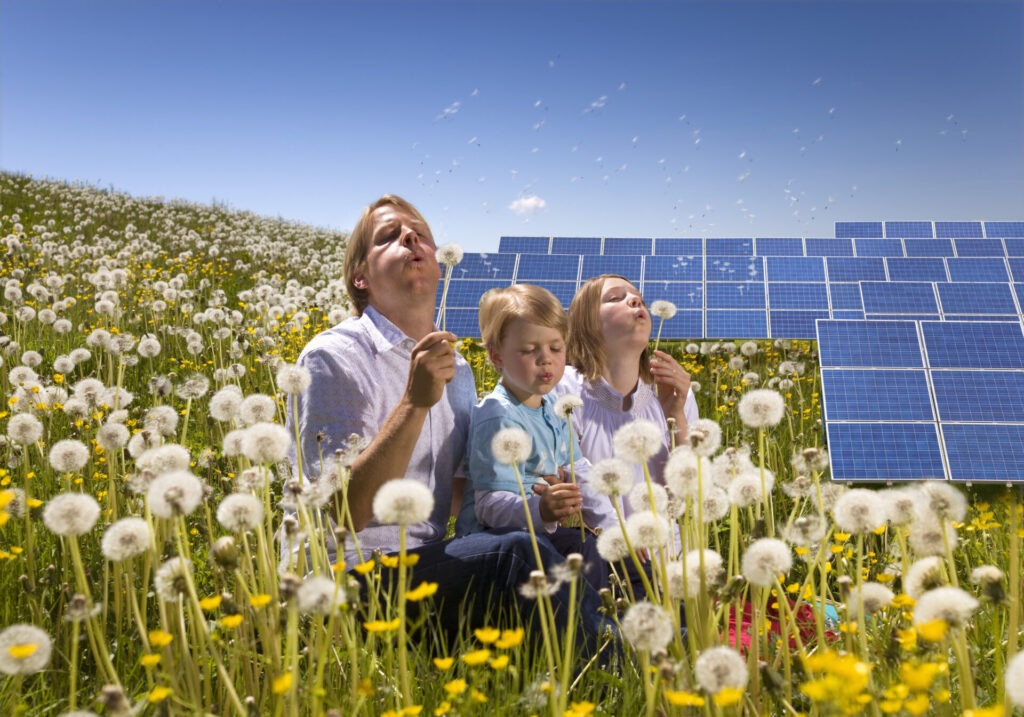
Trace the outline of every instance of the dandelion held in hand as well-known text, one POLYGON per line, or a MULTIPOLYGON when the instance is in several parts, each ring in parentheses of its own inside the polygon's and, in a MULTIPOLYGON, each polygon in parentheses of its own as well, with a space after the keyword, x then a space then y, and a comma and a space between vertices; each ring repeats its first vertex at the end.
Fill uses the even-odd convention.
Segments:
POLYGON ((650 315, 659 317, 660 321, 654 349, 657 351, 664 322, 674 317, 677 311, 677 307, 672 302, 665 300, 654 300, 650 307, 650 315))
POLYGON ((532 442, 528 434, 520 428, 510 427, 498 431, 494 436, 491 443, 492 454, 498 462, 507 465, 518 465, 525 462, 529 458, 532 447, 532 442))
POLYGON ((462 261, 463 257, 463 250, 457 243, 448 243, 439 247, 436 251, 436 256, 438 263, 445 266, 445 273, 441 301, 439 311, 442 330, 446 330, 446 299, 451 277, 454 267, 462 261))

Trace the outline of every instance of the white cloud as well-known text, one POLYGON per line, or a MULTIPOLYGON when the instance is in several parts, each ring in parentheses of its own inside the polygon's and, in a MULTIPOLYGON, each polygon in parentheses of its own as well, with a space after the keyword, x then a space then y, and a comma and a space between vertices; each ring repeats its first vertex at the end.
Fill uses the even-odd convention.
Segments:
POLYGON ((521 215, 533 214, 546 208, 546 201, 535 195, 530 196, 521 197, 510 204, 508 208, 514 212, 521 215))

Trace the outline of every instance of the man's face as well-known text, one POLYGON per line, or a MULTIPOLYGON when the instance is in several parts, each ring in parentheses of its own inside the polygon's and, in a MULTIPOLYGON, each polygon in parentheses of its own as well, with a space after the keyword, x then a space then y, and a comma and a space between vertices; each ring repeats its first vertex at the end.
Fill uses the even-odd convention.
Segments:
POLYGON ((367 289, 369 296, 369 303, 379 308, 386 308, 419 295, 432 303, 441 272, 435 253, 436 247, 429 228, 413 214, 395 205, 385 205, 375 210, 371 215, 372 226, 371 243, 366 259, 365 270, 354 277, 357 287, 367 289))

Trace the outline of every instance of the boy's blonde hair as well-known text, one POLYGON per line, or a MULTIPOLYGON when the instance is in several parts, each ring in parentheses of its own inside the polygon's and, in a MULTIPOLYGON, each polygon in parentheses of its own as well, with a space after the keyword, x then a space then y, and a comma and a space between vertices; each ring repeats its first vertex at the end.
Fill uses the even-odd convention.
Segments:
MULTIPOLYGON (((587 280, 574 296, 568 312, 569 328, 566 344, 566 358, 567 364, 575 367, 586 381, 594 381, 602 375, 606 364, 606 356, 603 337, 600 330, 599 311, 604 282, 608 279, 621 279, 633 285, 629 280, 622 276, 611 274, 605 274, 587 280)), ((650 348, 646 347, 640 357, 640 379, 649 384, 653 382, 653 375, 650 368, 650 348)))
POLYGON ((489 290, 481 297, 479 307, 479 322, 482 340, 485 347, 489 349, 499 348, 511 323, 518 318, 524 318, 535 324, 559 330, 564 340, 568 329, 568 319, 559 300, 549 291, 539 286, 528 284, 516 284, 509 287, 489 290))

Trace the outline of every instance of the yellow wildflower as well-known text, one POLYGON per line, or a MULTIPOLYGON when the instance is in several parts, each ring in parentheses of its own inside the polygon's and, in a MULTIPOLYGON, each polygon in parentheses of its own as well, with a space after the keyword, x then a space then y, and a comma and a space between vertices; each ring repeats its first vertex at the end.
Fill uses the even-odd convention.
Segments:
POLYGON ((370 679, 364 678, 358 683, 357 690, 358 694, 363 697, 371 697, 375 694, 370 679))
POLYGON ((260 608, 266 605, 270 602, 271 598, 270 594, 258 594, 250 596, 248 602, 254 608, 260 608))
POLYGON ((364 623, 364 628, 370 632, 376 633, 381 632, 388 632, 396 630, 399 626, 400 620, 396 618, 390 621, 385 621, 377 620, 364 623))
POLYGON ((572 702, 569 709, 564 713, 564 717, 584 717, 593 713, 597 705, 588 701, 584 701, 582 702, 572 702))
POLYGON ((274 679, 272 682, 272 692, 275 694, 282 694, 286 692, 290 689, 292 682, 292 676, 291 672, 287 672, 274 679))
POLYGON ((526 632, 521 628, 510 630, 502 630, 501 637, 495 642, 495 646, 500 649, 509 649, 517 646, 522 643, 526 632))
POLYGON ((372 559, 365 562, 355 566, 353 569, 358 573, 362 575, 366 575, 373 570, 375 566, 375 562, 372 559))
POLYGON ((462 655, 461 660, 470 666, 476 666, 484 663, 490 656, 492 652, 488 649, 484 648, 462 655))
POLYGON ((713 696, 713 702, 720 707, 728 707, 736 704, 743 698, 743 690, 729 687, 725 687, 713 696))
POLYGON ((447 701, 443 701, 434 711, 433 713, 436 717, 440 717, 446 713, 451 710, 451 703, 447 701))
POLYGON ((501 670, 505 668, 509 663, 509 659, 508 655, 503 655, 489 660, 488 663, 491 668, 495 670, 501 670))
POLYGON ((466 680, 462 678, 459 678, 448 682, 443 685, 444 690, 449 694, 454 695, 462 694, 466 690, 467 686, 466 680))
POLYGON ((918 693, 912 698, 904 702, 903 707, 905 710, 916 716, 923 715, 929 708, 929 696, 925 693, 918 693))
POLYGON ((705 699, 701 696, 697 694, 685 691, 675 691, 666 689, 664 693, 666 698, 671 705, 684 707, 686 706, 703 707, 705 704, 705 699))
POLYGON ((485 703, 489 700, 484 694, 475 688, 471 688, 470 693, 471 698, 480 703, 485 703))
POLYGON ((8 652, 14 659, 26 659, 35 653, 38 649, 38 644, 34 643, 28 643, 24 644, 15 644, 8 648, 8 652))
POLYGON ((949 625, 945 620, 937 619, 920 624, 916 628, 921 639, 930 642, 938 642, 942 640, 948 632, 949 625))
POLYGON ((220 595, 210 596, 199 601, 200 607, 205 611, 211 611, 217 608, 221 604, 222 598, 220 595))
POLYGON ((490 644, 498 640, 501 634, 500 630, 496 628, 479 628, 474 630, 474 634, 478 641, 484 644, 490 644))
POLYGON ((982 708, 968 709, 963 713, 964 717, 1003 717, 1004 713, 1003 705, 997 704, 990 707, 982 708))
POLYGON ((147 669, 154 667, 161 661, 161 655, 157 653, 144 654, 140 659, 140 664, 147 669))
POLYGON ((173 635, 162 630, 151 630, 148 635, 149 640, 152 645, 156 647, 162 647, 168 645, 173 639, 173 635))
POLYGON ((383 566, 389 568, 394 568, 398 567, 398 563, 399 561, 398 556, 393 556, 383 555, 380 559, 383 566))
POLYGON ((243 615, 238 614, 224 616, 219 622, 224 628, 232 629, 238 627, 243 620, 243 615))
POLYGON ((910 663, 902 663, 900 666, 900 679, 904 683, 911 689, 915 691, 926 691, 930 688, 935 678, 939 673, 939 665, 935 663, 925 663, 918 665, 914 665, 910 663))
POLYGON ((147 695, 147 700, 151 703, 160 703, 172 694, 172 689, 162 686, 156 686, 147 695))
POLYGON ((450 657, 443 658, 434 658, 433 662, 438 669, 442 670, 446 670, 450 668, 454 662, 454 658, 450 657))
POLYGON ((406 596, 407 600, 414 602, 422 600, 435 594, 438 589, 438 583, 434 582, 423 582, 414 589, 407 592, 406 596))

